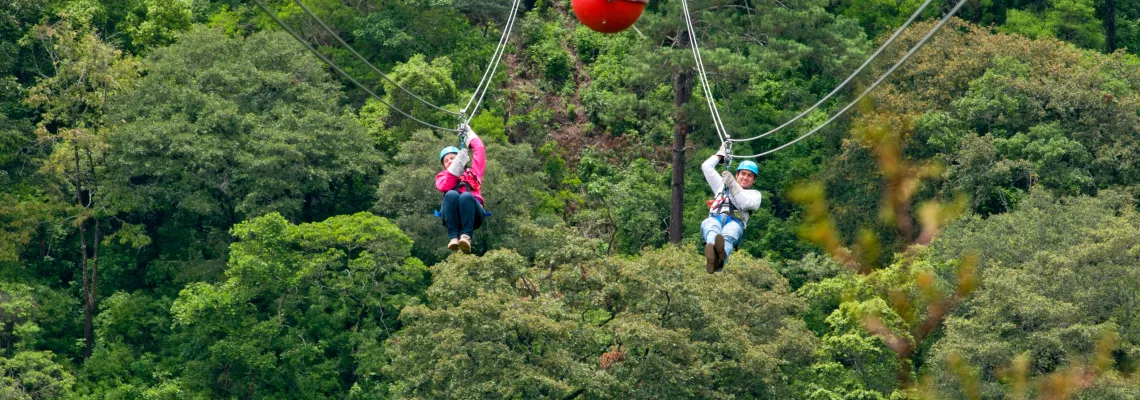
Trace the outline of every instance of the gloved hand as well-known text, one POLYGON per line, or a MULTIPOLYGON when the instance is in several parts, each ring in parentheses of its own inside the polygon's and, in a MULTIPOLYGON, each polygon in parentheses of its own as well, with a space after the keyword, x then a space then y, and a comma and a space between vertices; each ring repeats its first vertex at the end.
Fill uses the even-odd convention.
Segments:
POLYGON ((451 174, 457 177, 462 176, 463 172, 467 165, 470 161, 470 157, 467 149, 463 149, 458 152, 455 157, 451 164, 448 166, 447 171, 451 174))
POLYGON ((715 155, 719 157, 723 161, 726 157, 727 155, 726 146, 723 142, 715 155))
POLYGON ((734 176, 731 172, 726 170, 722 172, 721 176, 725 186, 728 188, 730 194, 736 195, 743 190, 743 189, 736 180, 734 176))
POLYGON ((465 134, 464 138, 463 147, 465 148, 469 148, 471 142, 479 136, 466 124, 463 124, 458 127, 465 134))

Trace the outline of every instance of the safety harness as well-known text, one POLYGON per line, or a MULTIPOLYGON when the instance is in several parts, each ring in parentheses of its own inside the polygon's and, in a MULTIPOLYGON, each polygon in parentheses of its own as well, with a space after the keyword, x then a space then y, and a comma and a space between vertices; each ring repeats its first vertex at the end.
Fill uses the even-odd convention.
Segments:
MULTIPOLYGON (((722 182, 723 190, 713 199, 708 201, 706 205, 710 208, 709 217, 715 218, 723 225, 734 220, 743 227, 745 226, 744 222, 739 218, 740 214, 740 209, 735 205, 730 196, 727 182, 722 182)), ((725 153, 723 161, 727 170, 731 171, 732 159, 732 143, 730 142, 725 147, 725 153)))
POLYGON ((726 191, 720 194, 710 201, 710 209, 709 216, 717 219, 722 225, 734 220, 742 226, 746 226, 740 218, 740 209, 732 202, 731 198, 726 191))
MULTIPOLYGON (((470 167, 466 166, 463 171, 462 176, 458 177, 458 182, 452 190, 459 192, 461 188, 465 187, 468 193, 473 193, 481 191, 481 179, 470 171, 470 167)), ((487 210, 485 204, 478 204, 483 208, 484 212, 475 219, 475 228, 481 226, 484 219, 491 216, 491 212, 487 210)), ((463 148, 466 137, 466 132, 461 128, 464 124, 461 122, 458 135, 459 147, 463 148)), ((442 219, 442 215, 439 210, 434 210, 434 216, 442 219)), ((462 114, 459 121, 463 120, 462 114)))

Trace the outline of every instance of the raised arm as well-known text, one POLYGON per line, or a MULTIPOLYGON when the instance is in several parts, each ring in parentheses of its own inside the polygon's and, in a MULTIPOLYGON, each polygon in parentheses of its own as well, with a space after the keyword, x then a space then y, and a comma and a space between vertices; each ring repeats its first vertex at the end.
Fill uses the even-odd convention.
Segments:
POLYGON ((471 153, 471 160, 470 169, 475 176, 481 181, 483 177, 486 166, 486 162, 485 145, 479 136, 468 126, 464 125, 460 127, 466 131, 465 147, 470 149, 471 153))
POLYGON ((468 141, 471 154, 472 154, 471 159, 470 170, 475 174, 478 179, 482 180, 483 175, 486 167, 486 162, 485 147, 480 137, 475 137, 468 141))
POLYGON ((716 170, 716 165, 722 160, 719 153, 712 156, 701 164, 701 169, 703 174, 713 193, 718 194, 724 189, 724 183, 720 175, 716 170))

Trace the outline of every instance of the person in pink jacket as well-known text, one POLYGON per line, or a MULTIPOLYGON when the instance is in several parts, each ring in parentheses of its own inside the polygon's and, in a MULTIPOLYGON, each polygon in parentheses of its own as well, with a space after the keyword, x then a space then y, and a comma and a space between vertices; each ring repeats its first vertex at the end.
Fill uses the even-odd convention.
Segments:
POLYGON ((450 145, 440 152, 440 161, 444 169, 435 176, 436 189, 444 194, 440 215, 448 231, 449 239, 448 248, 453 251, 470 252, 473 232, 482 224, 484 216, 484 200, 481 194, 481 181, 486 167, 485 148, 481 139, 466 124, 459 127, 465 132, 463 150, 450 145))

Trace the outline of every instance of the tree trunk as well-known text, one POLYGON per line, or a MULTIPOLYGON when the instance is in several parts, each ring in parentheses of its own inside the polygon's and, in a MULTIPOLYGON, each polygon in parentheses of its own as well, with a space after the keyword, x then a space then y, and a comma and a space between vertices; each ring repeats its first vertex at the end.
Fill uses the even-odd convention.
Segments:
POLYGON ((91 357, 93 346, 93 299, 91 293, 91 282, 89 278, 89 264, 87 254, 86 227, 86 221, 81 221, 79 225, 82 259, 82 290, 84 297, 84 344, 83 357, 85 360, 91 357))
POLYGON ((73 142, 75 167, 75 192, 77 204, 80 208, 78 222, 81 256, 81 276, 84 310, 84 344, 83 356, 85 360, 90 358, 94 344, 93 339, 93 297, 91 291, 92 282, 90 278, 90 267, 88 254, 85 213, 82 209, 86 208, 83 200, 82 171, 80 164, 79 144, 73 142))
MULTIPOLYGON (((676 114, 672 148, 671 210, 670 214, 669 241, 673 243, 680 243, 682 239, 683 229, 685 158, 686 136, 689 130, 682 108, 690 100, 692 93, 692 70, 683 70, 676 73, 674 77, 674 106, 676 114)), ((689 47, 687 32, 678 32, 678 42, 680 49, 689 47)))
MULTIPOLYGON (((89 310, 92 316, 97 310, 98 288, 99 249, 100 243, 100 223, 98 219, 95 219, 94 226, 92 234, 93 238, 92 247, 93 245, 93 251, 91 259, 92 270, 91 271, 91 279, 90 302, 89 310)), ((93 339, 89 346, 94 347, 93 339)))
POLYGON ((1104 20, 1106 32, 1106 47, 1107 53, 1113 53, 1116 49, 1115 15, 1115 0, 1106 0, 1106 11, 1104 20))

